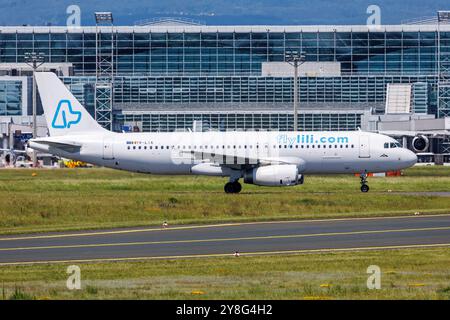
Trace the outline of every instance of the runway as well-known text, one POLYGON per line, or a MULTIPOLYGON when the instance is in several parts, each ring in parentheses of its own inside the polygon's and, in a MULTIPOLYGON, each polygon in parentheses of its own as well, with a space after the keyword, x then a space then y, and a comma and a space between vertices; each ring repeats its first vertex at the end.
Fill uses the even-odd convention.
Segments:
POLYGON ((8 236, 0 237, 0 265, 84 262, 199 257, 232 256, 237 250, 241 256, 247 255, 301 253, 400 248, 450 246, 450 215, 340 219, 243 223, 189 226, 170 226, 166 228, 140 228, 77 232, 8 236))

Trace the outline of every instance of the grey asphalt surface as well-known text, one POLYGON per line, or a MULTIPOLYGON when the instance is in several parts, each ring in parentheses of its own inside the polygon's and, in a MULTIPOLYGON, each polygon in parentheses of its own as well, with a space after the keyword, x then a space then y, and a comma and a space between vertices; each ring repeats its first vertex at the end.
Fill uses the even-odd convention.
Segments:
POLYGON ((93 261, 105 259, 166 258, 213 255, 231 255, 238 250, 243 255, 275 252, 328 250, 369 249, 384 247, 430 246, 439 245, 450 246, 450 215, 420 216, 404 217, 298 221, 230 224, 203 226, 170 226, 165 229, 152 227, 146 228, 104 230, 9 236, 0 237, 0 264, 58 262, 81 261, 93 261))

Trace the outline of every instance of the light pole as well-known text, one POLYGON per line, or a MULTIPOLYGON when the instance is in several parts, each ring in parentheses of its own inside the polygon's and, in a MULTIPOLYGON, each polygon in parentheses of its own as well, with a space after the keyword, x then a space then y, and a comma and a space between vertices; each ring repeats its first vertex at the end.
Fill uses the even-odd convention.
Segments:
MULTIPOLYGON (((37 69, 45 62, 45 58, 44 53, 40 52, 41 53, 31 52, 25 52, 24 57, 25 63, 30 66, 33 70, 33 96, 32 100, 33 124, 33 138, 37 138, 37 106, 36 83, 35 74, 37 69)), ((37 167, 37 155, 35 151, 33 151, 33 157, 32 161, 33 163, 33 167, 37 167)))
POLYGON ((285 54, 285 61, 294 66, 294 120, 293 118, 294 124, 294 131, 298 131, 298 75, 298 67, 306 61, 306 56, 304 52, 292 51, 286 51, 285 54))
POLYGON ((113 130, 113 109, 112 111, 114 96, 114 39, 114 20, 111 12, 95 12, 96 30, 96 79, 94 87, 94 118, 99 124, 109 130, 113 130), (100 28, 102 24, 105 28, 100 28), (110 29, 110 33, 106 30, 110 29))

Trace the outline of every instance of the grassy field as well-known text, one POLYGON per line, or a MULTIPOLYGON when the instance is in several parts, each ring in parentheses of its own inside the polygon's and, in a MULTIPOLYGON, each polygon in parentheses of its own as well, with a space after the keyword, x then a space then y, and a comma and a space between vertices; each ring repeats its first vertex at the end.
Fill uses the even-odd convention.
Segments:
POLYGON ((450 299, 450 248, 434 248, 432 249, 414 249, 295 255, 250 257, 250 256, 198 259, 190 259, 80 264, 82 286, 81 290, 67 290, 66 285, 67 276, 66 271, 67 265, 62 264, 1 267, 0 278, 0 299, 253 299, 450 299), (368 276, 367 269, 371 265, 378 265, 381 269, 381 290, 369 290, 366 285, 368 276))
POLYGON ((405 191, 450 191, 450 167, 427 167, 406 170, 403 177, 369 178, 371 190, 367 195, 359 192, 359 178, 352 176, 306 176, 304 185, 288 188, 269 188, 245 185, 240 195, 223 194, 225 179, 202 177, 182 177, 152 176, 102 169, 77 169, 43 170, 17 169, 0 171, 0 234, 49 231, 151 225, 158 225, 167 220, 172 224, 281 219, 293 219, 411 214, 417 211, 424 213, 450 213, 450 197, 396 194, 405 191))

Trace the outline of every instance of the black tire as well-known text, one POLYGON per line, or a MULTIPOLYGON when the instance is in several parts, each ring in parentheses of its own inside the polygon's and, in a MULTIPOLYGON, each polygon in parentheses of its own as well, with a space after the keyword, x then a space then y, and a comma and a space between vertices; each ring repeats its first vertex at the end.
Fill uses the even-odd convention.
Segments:
POLYGON ((366 193, 369 191, 369 186, 365 184, 364 183, 361 187, 361 192, 366 193))
POLYGON ((242 187, 240 183, 236 181, 237 182, 229 182, 225 184, 224 189, 225 193, 239 193, 242 189, 242 187))
POLYGON ((233 192, 235 193, 239 193, 242 189, 242 185, 237 181, 233 183, 233 192))
POLYGON ((229 182, 225 184, 224 189, 225 193, 234 193, 234 187, 233 183, 229 182))

